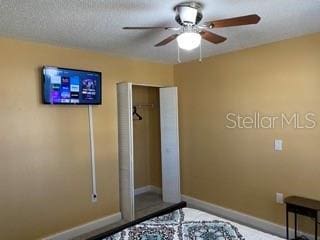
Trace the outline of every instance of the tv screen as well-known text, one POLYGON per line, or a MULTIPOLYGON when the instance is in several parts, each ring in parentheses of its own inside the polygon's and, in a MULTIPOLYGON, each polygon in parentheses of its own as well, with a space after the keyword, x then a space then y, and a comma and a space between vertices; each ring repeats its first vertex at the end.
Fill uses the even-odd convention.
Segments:
POLYGON ((54 67, 49 66, 45 66, 43 69, 43 102, 46 104, 69 104, 94 105, 101 104, 101 72, 88 71, 54 67))

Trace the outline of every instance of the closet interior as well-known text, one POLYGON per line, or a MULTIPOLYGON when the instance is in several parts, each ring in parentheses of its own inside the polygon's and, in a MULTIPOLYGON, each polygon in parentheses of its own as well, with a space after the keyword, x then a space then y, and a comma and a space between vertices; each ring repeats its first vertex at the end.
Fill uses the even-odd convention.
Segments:
POLYGON ((155 87, 137 86, 132 86, 132 93, 133 117, 133 138, 134 168, 135 210, 135 217, 143 216, 152 212, 156 211, 169 205, 162 201, 162 193, 161 189, 162 185, 161 149, 160 111, 159 100, 159 88, 155 87))

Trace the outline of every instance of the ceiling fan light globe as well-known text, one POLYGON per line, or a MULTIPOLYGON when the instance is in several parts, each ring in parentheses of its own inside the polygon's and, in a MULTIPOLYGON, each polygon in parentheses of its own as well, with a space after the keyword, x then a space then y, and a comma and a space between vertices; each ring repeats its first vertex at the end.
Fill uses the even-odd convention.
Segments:
POLYGON ((177 37, 177 40, 179 48, 189 51, 194 49, 200 46, 201 40, 201 36, 199 33, 191 32, 185 32, 181 34, 177 37))

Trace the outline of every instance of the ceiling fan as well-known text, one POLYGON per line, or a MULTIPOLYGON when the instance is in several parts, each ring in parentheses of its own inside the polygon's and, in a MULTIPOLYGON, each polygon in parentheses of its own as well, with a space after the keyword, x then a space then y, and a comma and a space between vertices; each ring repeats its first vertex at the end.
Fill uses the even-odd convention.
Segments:
POLYGON ((223 19, 205 22, 204 24, 200 25, 199 24, 203 17, 202 11, 203 7, 200 3, 196 2, 186 2, 179 4, 174 8, 176 15, 175 19, 180 26, 180 27, 159 26, 151 27, 123 27, 124 30, 170 30, 178 32, 168 37, 155 45, 155 47, 163 46, 171 42, 176 39, 178 43, 179 48, 186 50, 191 50, 197 48, 200 44, 202 38, 212 43, 217 44, 224 42, 226 38, 207 30, 209 29, 238 26, 243 25, 257 24, 260 20, 259 16, 255 14, 237 17, 233 18, 223 19))

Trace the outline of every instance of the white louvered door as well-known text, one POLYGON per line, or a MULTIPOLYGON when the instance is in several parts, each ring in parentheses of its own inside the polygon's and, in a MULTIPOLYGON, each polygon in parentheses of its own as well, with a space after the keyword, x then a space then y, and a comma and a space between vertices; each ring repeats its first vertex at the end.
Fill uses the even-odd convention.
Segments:
POLYGON ((118 145, 119 153, 120 195, 120 204, 122 216, 123 219, 130 221, 134 220, 134 176, 133 153, 133 131, 132 108, 132 83, 119 83, 117 86, 118 114, 118 145))
POLYGON ((177 203, 181 201, 180 181, 180 171, 179 148, 179 140, 178 117, 178 100, 177 87, 167 87, 165 88, 160 88, 160 105, 161 139, 162 178, 162 189, 163 201, 171 203, 177 203))

